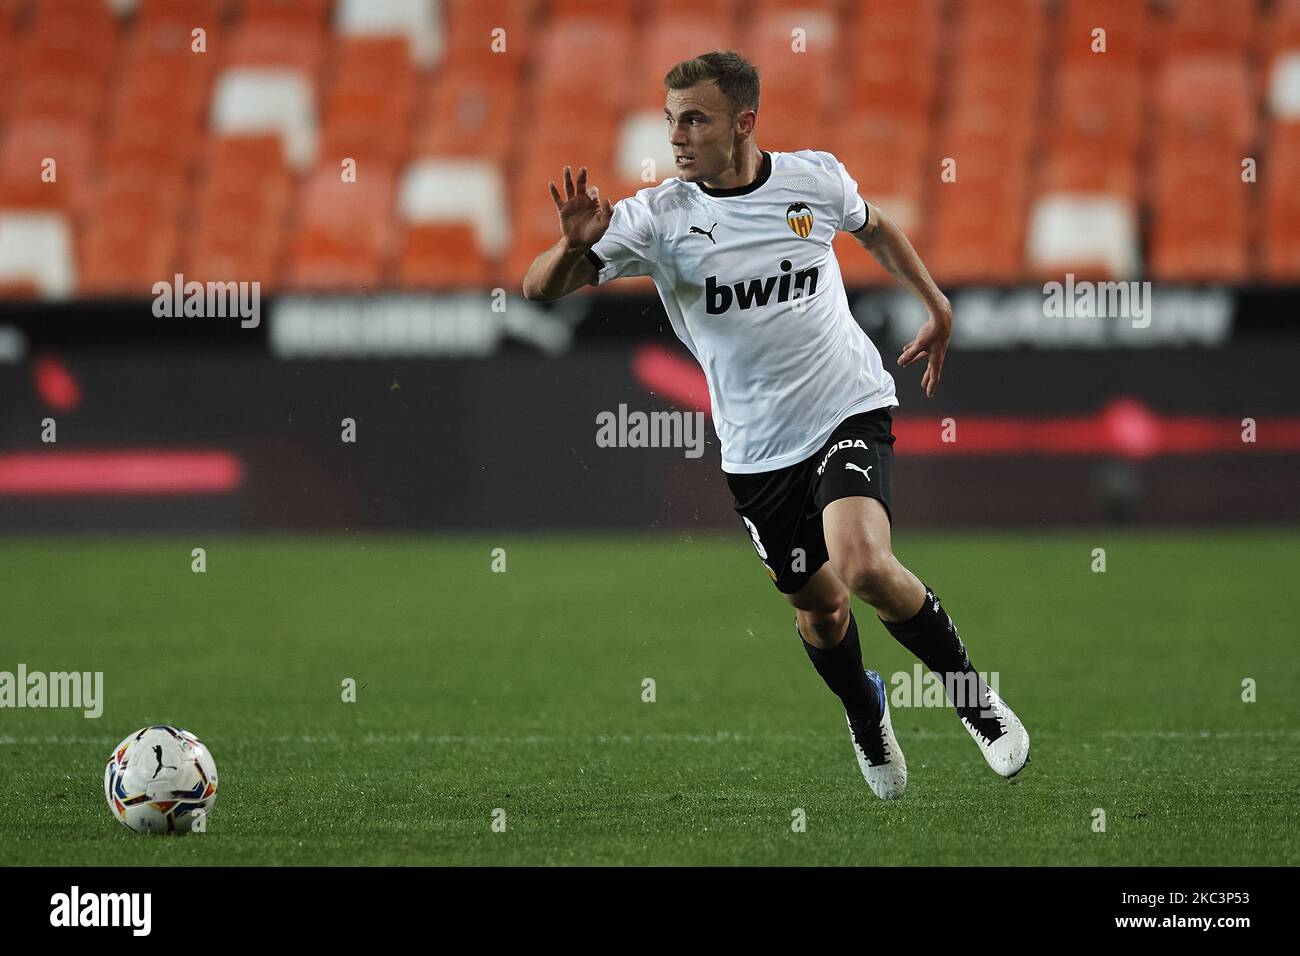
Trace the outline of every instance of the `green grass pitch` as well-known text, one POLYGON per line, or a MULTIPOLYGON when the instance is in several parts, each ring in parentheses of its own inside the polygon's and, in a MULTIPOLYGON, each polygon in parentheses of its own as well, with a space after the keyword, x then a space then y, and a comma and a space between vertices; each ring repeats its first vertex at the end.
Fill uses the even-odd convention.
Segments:
MULTIPOLYGON (((799 648, 791 609, 774 590, 743 534, 671 535, 104 539, 1 539, 0 669, 104 671, 105 707, 99 720, 66 710, 0 709, 0 838, 6 863, 33 865, 716 864, 1294 865, 1300 862, 1300 636, 1292 603, 1300 576, 1300 531, 1135 533, 1103 529, 1074 533, 901 535, 897 554, 944 598, 980 670, 999 672, 1001 692, 1031 730, 1033 762, 1011 783, 993 775, 950 709, 894 708, 894 724, 910 770, 907 796, 889 804, 874 799, 856 768, 842 713, 799 648), (165 722, 191 729, 209 745, 220 770, 220 793, 206 832, 175 839, 135 836, 110 817, 101 788, 108 751, 138 726, 165 722), (207 573, 190 571, 193 546, 207 548, 207 573), (1093 548, 1106 549, 1106 573, 1091 571, 1093 548), (506 572, 492 572, 492 548, 505 548, 506 572), (344 703, 340 683, 356 679, 357 702, 344 703), (1243 679, 1257 681, 1257 701, 1242 702, 1243 679), (655 702, 642 702, 642 679, 655 679, 655 702), (791 829, 794 810, 806 813, 806 832, 791 829), (1105 811, 1105 832, 1094 832, 1094 809, 1105 811), (496 809, 504 810, 505 832, 491 829, 496 809)), ((866 662, 886 676, 913 668, 911 658, 855 599, 866 662)))

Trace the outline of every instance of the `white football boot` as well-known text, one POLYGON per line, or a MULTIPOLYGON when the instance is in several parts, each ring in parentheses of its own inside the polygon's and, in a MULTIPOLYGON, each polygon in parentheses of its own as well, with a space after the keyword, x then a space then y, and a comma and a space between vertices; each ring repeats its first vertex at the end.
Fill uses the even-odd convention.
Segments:
POLYGON ((1000 775, 1007 778, 1015 776, 1029 760, 1030 739, 1024 725, 999 695, 980 680, 979 684, 981 704, 957 708, 958 716, 991 768, 1000 775))
POLYGON ((903 797, 907 781, 907 769, 903 754, 893 732, 883 680, 875 671, 867 670, 866 675, 875 687, 880 703, 880 713, 877 720, 855 721, 846 714, 852 743, 859 767, 871 790, 878 798, 888 800, 903 797))

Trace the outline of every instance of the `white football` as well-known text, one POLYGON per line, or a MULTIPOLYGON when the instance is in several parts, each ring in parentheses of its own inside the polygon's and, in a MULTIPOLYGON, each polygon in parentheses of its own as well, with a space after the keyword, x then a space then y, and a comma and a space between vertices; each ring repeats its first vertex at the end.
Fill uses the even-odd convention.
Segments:
POLYGON ((141 833, 180 834, 191 831, 197 816, 205 817, 215 802, 218 785, 217 767, 207 748, 191 732, 166 725, 155 725, 140 730, 124 739, 110 755, 104 777, 105 795, 113 815, 128 828, 141 833))

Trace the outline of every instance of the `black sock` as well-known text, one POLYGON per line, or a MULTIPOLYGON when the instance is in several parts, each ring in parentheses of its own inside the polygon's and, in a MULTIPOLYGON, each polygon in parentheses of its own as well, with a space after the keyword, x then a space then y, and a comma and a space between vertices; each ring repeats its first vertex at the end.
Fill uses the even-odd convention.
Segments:
POLYGON ((955 626, 931 588, 922 582, 926 590, 926 597, 920 610, 910 620, 899 622, 880 621, 893 637, 949 685, 953 677, 974 672, 969 657, 955 626))
POLYGON ((820 676, 830 689, 841 699, 848 715, 853 718, 866 718, 875 719, 879 713, 880 703, 875 688, 866 676, 863 666, 856 622, 850 610, 848 624, 843 638, 834 648, 824 649, 814 647, 801 639, 806 652, 820 676))

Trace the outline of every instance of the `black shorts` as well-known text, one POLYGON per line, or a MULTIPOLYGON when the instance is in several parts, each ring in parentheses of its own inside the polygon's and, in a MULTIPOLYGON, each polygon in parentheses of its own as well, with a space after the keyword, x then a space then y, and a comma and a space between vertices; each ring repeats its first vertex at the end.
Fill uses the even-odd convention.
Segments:
POLYGON ((864 496, 881 500, 892 525, 892 467, 893 451, 892 416, 889 409, 883 408, 846 417, 835 429, 816 454, 796 464, 774 471, 751 474, 724 473, 736 503, 735 509, 744 522, 758 554, 779 591, 788 594, 801 589, 828 559, 821 514, 828 503, 843 497, 864 496))

